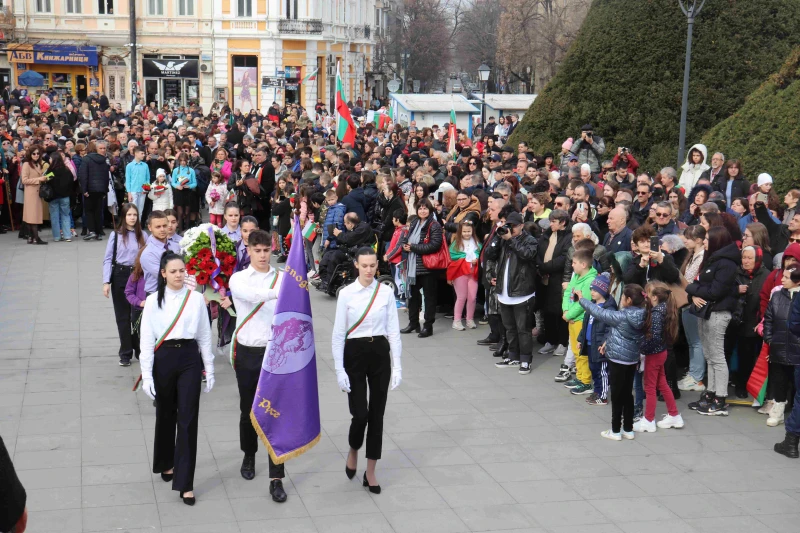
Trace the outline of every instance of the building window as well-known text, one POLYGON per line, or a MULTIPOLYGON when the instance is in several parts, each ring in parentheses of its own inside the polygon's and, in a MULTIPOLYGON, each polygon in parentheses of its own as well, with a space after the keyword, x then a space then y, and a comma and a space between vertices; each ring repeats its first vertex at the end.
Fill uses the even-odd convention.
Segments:
POLYGON ((102 14, 113 15, 114 13, 114 0, 98 0, 98 14, 102 14))
POLYGON ((82 0, 66 0, 66 12, 70 14, 78 14, 82 13, 82 0))
POLYGON ((150 15, 164 15, 164 9, 163 0, 148 0, 148 9, 150 15))
POLYGON ((285 14, 287 19, 298 19, 298 0, 285 0, 286 5, 285 14))
POLYGON ((36 0, 36 11, 40 13, 51 13, 52 9, 51 0, 36 0))
POLYGON ((116 76, 110 75, 108 78, 108 97, 112 100, 116 99, 116 76))
POLYGON ((238 0, 238 17, 252 17, 252 0, 238 0))
POLYGON ((178 16, 194 16, 194 0, 178 0, 178 16))

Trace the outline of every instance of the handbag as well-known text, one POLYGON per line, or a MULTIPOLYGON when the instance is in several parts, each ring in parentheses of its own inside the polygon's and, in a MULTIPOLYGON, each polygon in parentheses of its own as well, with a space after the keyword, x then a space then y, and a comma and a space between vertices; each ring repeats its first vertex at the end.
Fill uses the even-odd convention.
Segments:
MULTIPOLYGON (((431 254, 422 255, 423 266, 428 270, 440 270, 447 269, 451 260, 449 251, 443 237, 442 242, 439 250, 431 254)), ((427 243, 430 241, 430 229, 433 221, 430 221, 424 242, 427 243)))
POLYGON ((692 300, 689 308, 689 312, 695 316, 704 320, 708 320, 710 316, 711 312, 712 302, 708 302, 702 307, 697 307, 692 300))
POLYGON ((39 197, 46 202, 51 202, 55 197, 55 192, 53 187, 50 183, 46 181, 41 183, 39 189, 39 197))

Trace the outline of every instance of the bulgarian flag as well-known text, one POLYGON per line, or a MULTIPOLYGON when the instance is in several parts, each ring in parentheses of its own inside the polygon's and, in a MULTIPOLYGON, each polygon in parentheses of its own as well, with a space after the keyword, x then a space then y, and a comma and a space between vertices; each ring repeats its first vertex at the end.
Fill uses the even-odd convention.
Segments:
POLYGON ((310 242, 314 241, 317 235, 316 230, 319 226, 318 224, 308 221, 302 231, 302 233, 304 238, 310 242))
POLYGON ((746 389, 760 404, 764 404, 767 389, 768 377, 768 363, 769 345, 764 342, 757 360, 749 379, 746 385, 746 389))
POLYGON ((448 151, 453 157, 455 159, 457 158, 456 143, 457 139, 456 120, 456 113, 454 107, 454 99, 451 93, 451 103, 450 122, 448 131, 449 143, 448 147, 448 151))
POLYGON ((339 64, 337 62, 336 91, 336 111, 338 115, 337 122, 337 138, 344 143, 348 143, 354 146, 356 134, 356 128, 351 115, 350 110, 347 106, 344 92, 344 88, 340 72, 339 64))
POLYGON ((311 80, 315 80, 316 79, 316 75, 318 71, 318 68, 315 68, 315 69, 306 75, 301 81, 301 83, 304 83, 311 80))
POLYGON ((388 125, 390 118, 386 113, 386 109, 382 107, 380 110, 375 112, 374 119, 374 123, 377 129, 385 129, 388 125))

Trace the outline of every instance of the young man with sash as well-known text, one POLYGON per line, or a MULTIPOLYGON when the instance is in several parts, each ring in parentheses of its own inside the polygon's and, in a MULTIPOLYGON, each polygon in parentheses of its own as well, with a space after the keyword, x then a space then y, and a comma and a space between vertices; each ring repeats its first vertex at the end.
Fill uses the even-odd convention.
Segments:
POLYGON ((389 389, 395 389, 401 383, 401 355, 402 349, 398 315, 393 290, 380 284, 374 279, 378 264, 377 254, 369 247, 362 247, 356 252, 355 263, 359 275, 356 281, 342 289, 339 294, 332 336, 332 351, 337 381, 341 390, 348 393, 349 407, 352 419, 348 437, 350 449, 345 468, 346 475, 352 480, 356 472, 358 452, 364 441, 364 435, 366 430, 366 453, 367 465, 362 484, 373 493, 379 494, 381 490, 375 476, 376 463, 381 457, 384 413, 389 389))
MULTIPOLYGON (((255 477, 255 455, 258 450, 259 440, 250 416, 261 372, 262 365, 272 328, 272 321, 283 274, 270 266, 272 240, 270 235, 262 230, 254 230, 248 236, 248 246, 250 265, 245 269, 232 275, 229 283, 231 295, 237 311, 237 325, 231 343, 231 363, 235 370, 240 397, 240 446, 244 456, 240 472, 244 479, 251 480, 255 477)), ((270 494, 275 502, 285 502, 287 497, 282 485, 284 474, 284 464, 275 465, 269 457, 270 494)))

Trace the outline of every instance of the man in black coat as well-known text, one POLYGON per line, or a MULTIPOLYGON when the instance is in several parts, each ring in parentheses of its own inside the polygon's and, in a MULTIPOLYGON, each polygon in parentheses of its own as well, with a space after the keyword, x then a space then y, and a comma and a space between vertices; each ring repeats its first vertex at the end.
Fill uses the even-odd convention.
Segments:
POLYGON ((16 473, 9 454, 1 436, 0 439, 0 531, 5 532, 10 531, 22 533, 26 529, 27 517, 26 501, 27 497, 26 492, 16 473))
POLYGON ((347 260, 347 256, 343 250, 353 250, 365 245, 373 244, 374 240, 374 233, 369 224, 363 221, 354 213, 347 213, 344 218, 344 222, 346 231, 343 232, 337 228, 334 228, 334 233, 339 247, 335 249, 331 249, 326 252, 322 258, 319 269, 320 277, 316 287, 322 291, 326 291, 331 275, 339 264, 347 260))
POLYGON ((85 210, 89 232, 83 239, 87 241, 93 239, 102 240, 101 234, 103 225, 104 200, 109 188, 110 172, 110 167, 107 157, 107 145, 105 141, 96 141, 96 148, 97 152, 88 154, 83 159, 78 174, 81 190, 85 198, 85 210))
POLYGON ((533 342, 531 333, 535 287, 536 260, 538 244, 535 238, 524 230, 524 219, 519 213, 513 212, 506 217, 506 224, 496 232, 491 241, 487 246, 486 258, 498 261, 496 284, 501 317, 509 345, 507 357, 495 364, 500 368, 518 368, 520 374, 529 374, 531 369, 533 342))

